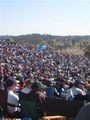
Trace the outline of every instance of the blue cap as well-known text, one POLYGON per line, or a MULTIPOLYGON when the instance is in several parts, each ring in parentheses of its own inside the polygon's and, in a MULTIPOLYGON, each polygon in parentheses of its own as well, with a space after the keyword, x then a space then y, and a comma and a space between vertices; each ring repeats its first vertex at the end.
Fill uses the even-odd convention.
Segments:
POLYGON ((16 80, 14 78, 8 77, 10 78, 7 78, 6 82, 6 86, 9 87, 15 84, 16 84, 16 80))
POLYGON ((84 82, 82 80, 78 79, 76 81, 75 79, 74 85, 83 84, 84 86, 84 82))

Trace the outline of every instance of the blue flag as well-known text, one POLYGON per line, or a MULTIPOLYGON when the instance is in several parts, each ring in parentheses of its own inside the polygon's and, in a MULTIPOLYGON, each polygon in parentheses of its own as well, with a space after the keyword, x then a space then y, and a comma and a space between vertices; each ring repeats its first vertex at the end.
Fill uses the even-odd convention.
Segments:
POLYGON ((47 46, 43 44, 40 44, 37 49, 37 51, 41 51, 46 48, 47 48, 47 46))

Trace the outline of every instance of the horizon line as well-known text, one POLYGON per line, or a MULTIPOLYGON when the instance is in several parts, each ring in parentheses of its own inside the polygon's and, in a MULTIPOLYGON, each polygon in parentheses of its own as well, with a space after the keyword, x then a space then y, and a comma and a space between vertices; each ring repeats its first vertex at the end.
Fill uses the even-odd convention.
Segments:
POLYGON ((74 34, 62 35, 53 34, 45 33, 24 33, 26 34, 22 33, 24 34, 0 34, 0 36, 21 36, 25 35, 23 36, 28 35, 34 35, 32 34, 44 35, 57 36, 90 36, 90 34, 74 34))

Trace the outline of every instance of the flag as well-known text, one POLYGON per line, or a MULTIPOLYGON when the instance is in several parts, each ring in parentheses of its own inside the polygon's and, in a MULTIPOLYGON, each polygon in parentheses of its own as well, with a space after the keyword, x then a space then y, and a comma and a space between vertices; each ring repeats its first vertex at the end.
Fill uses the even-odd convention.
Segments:
POLYGON ((41 51, 46 48, 48 47, 44 44, 40 44, 37 49, 37 51, 41 51))

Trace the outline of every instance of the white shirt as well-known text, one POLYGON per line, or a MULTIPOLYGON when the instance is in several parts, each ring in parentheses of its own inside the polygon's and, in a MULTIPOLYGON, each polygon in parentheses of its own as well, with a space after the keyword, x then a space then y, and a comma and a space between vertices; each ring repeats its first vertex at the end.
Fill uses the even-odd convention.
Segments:
MULTIPOLYGON (((17 105, 15 106, 19 105, 19 97, 13 92, 14 91, 8 90, 8 96, 7 103, 9 103, 13 105, 17 105)), ((8 105, 7 108, 8 112, 11 113, 12 113, 18 110, 18 108, 16 107, 12 107, 8 105)))
POLYGON ((85 95, 85 92, 79 88, 78 88, 74 86, 72 88, 67 91, 66 99, 67 101, 70 97, 75 98, 73 97, 79 94, 84 95, 85 95))

